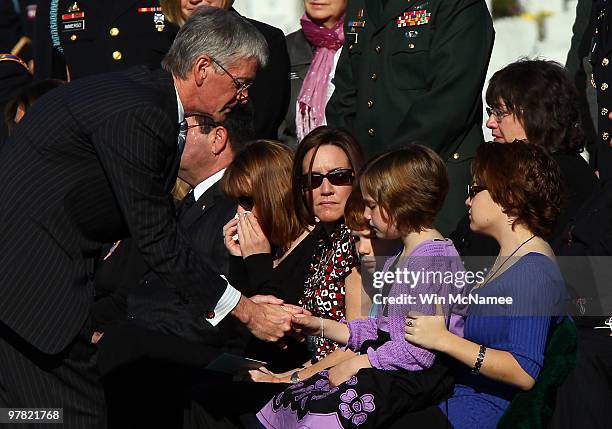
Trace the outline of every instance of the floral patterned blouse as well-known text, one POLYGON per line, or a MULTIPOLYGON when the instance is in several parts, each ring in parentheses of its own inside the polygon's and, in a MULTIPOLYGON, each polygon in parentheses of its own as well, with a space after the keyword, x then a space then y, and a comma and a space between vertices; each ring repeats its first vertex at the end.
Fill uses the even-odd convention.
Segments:
MULTIPOLYGON (((353 268, 359 264, 354 239, 348 227, 341 222, 329 235, 321 225, 322 230, 321 237, 315 248, 314 254, 305 283, 304 295, 300 301, 300 305, 311 312, 314 316, 332 319, 338 321, 345 318, 345 280, 353 268)), ((340 346, 337 343, 323 337, 309 337, 316 360, 320 360, 340 346)))

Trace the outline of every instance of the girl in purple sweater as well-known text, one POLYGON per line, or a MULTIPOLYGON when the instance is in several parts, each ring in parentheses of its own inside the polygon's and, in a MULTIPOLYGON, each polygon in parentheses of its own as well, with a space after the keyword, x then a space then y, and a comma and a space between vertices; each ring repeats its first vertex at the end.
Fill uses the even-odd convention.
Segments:
MULTIPOLYGON (((383 271, 375 274, 373 287, 379 291, 373 298, 378 310, 376 318, 353 320, 347 324, 311 316, 293 318, 294 329, 303 335, 321 335, 343 344, 359 354, 327 370, 321 372, 307 380, 292 379, 292 385, 272 399, 256 416, 266 428, 314 428, 385 427, 399 415, 439 402, 449 394, 452 384, 446 364, 431 351, 411 344, 404 339, 404 322, 408 311, 434 315, 437 307, 430 299, 436 296, 446 298, 442 306, 445 315, 449 315, 448 294, 456 294, 454 280, 463 278, 463 267, 453 244, 434 229, 433 222, 447 195, 448 183, 445 165, 435 152, 422 146, 411 145, 401 149, 383 154, 368 164, 362 174, 359 182, 366 205, 364 214, 378 238, 403 240, 403 248, 385 263, 383 271)), ((463 319, 455 314, 445 318, 450 331, 462 336, 463 319)))

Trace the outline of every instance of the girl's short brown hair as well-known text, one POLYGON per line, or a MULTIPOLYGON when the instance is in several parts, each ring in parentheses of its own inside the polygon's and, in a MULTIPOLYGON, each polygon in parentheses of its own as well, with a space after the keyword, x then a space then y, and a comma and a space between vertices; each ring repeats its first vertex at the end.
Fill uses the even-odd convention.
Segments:
MULTIPOLYGON (((304 193, 302 189, 302 163, 307 154, 311 149, 315 149, 314 156, 312 157, 313 163, 318 149, 323 145, 331 145, 336 146, 343 150, 347 156, 350 164, 356 175, 361 167, 363 160, 363 153, 361 148, 355 138, 347 131, 342 129, 325 126, 320 126, 309 133, 299 144, 296 151, 293 163, 292 180, 293 196, 295 203, 295 210, 301 225, 305 228, 315 223, 315 217, 311 192, 304 193)), ((312 161, 308 173, 310 175, 312 168, 312 161)))
POLYGON ((258 214, 258 220, 266 236, 272 244, 286 250, 290 245, 303 231, 295 213, 291 185, 291 175, 293 154, 291 149, 279 142, 268 140, 257 140, 247 144, 235 157, 233 162, 227 169, 221 181, 221 188, 228 197, 236 199, 246 196, 252 198, 258 214))
POLYGON ((522 224, 534 234, 543 237, 547 237, 553 232, 562 202, 562 188, 560 171, 557 163, 543 147, 525 142, 517 141, 511 144, 495 143, 482 144, 478 149, 473 165, 474 179, 476 184, 486 187, 494 202, 501 206, 507 215, 515 218, 513 225, 522 224))
POLYGON ((386 222, 394 223, 398 231, 403 235, 433 227, 435 218, 444 203, 448 190, 448 177, 446 167, 442 159, 432 149, 416 144, 410 144, 402 148, 384 153, 368 163, 360 177, 359 184, 363 193, 374 199, 382 210, 381 214, 386 222))

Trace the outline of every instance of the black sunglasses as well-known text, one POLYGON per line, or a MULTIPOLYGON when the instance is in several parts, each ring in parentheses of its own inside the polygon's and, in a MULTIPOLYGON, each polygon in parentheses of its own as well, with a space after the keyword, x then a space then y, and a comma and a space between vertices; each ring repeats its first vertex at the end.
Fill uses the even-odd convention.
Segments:
POLYGON ((247 211, 251 211, 253 209, 254 205, 254 201, 252 197, 250 196, 240 196, 236 198, 236 200, 237 204, 245 210, 247 211))
POLYGON ((485 186, 473 185, 467 185, 467 191, 469 199, 473 199, 477 194, 487 189, 485 186))
POLYGON ((337 169, 325 174, 312 172, 311 174, 304 174, 301 178, 301 185, 302 189, 307 190, 315 189, 321 186, 325 177, 332 185, 339 186, 349 186, 353 184, 354 172, 352 169, 337 169))

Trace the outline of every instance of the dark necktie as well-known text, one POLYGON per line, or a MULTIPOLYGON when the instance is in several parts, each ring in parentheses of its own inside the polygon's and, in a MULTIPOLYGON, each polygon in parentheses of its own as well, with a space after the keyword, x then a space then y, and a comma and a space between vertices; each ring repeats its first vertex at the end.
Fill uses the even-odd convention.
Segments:
POLYGON ((179 218, 185 215, 190 208, 194 205, 196 201, 194 196, 194 192, 192 189, 181 201, 178 207, 178 216, 179 218))

